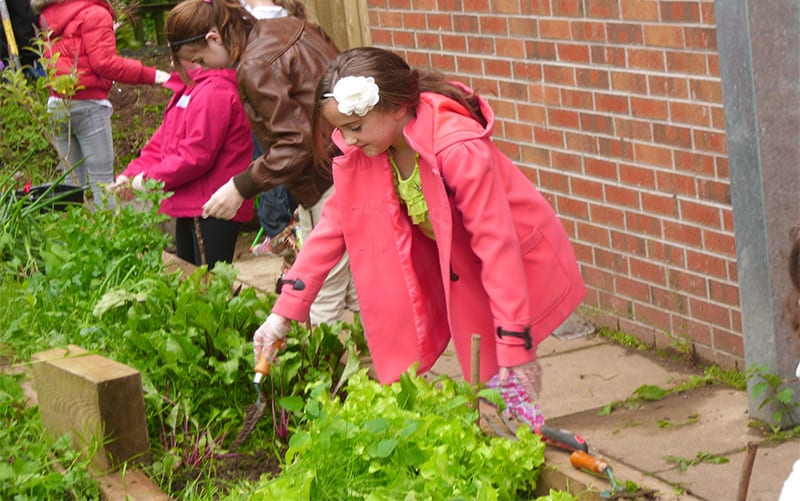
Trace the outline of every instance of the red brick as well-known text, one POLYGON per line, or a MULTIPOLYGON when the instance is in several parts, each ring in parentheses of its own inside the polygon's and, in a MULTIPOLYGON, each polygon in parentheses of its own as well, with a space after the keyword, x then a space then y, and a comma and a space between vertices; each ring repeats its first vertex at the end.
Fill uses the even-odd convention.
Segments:
POLYGON ((687 267, 694 272, 719 278, 724 280, 728 278, 727 267, 727 263, 725 259, 696 251, 688 248, 686 253, 687 263, 687 267))
POLYGON ((658 3, 651 0, 620 0, 621 8, 620 8, 622 20, 641 21, 659 21, 659 14, 658 3))
POLYGON ((490 12, 490 2, 487 0, 461 0, 463 3, 463 10, 467 12, 490 12))
POLYGON ((651 285, 650 290, 650 303, 654 306, 667 311, 674 313, 684 314, 688 313, 688 302, 685 295, 673 289, 667 289, 651 285))
POLYGON ((641 195, 641 201, 642 209, 647 212, 665 216, 678 217, 678 208, 674 196, 666 195, 658 193, 658 194, 643 192, 641 195))
POLYGON ((730 320, 729 309, 706 301, 694 298, 690 298, 690 311, 693 318, 702 321, 706 321, 712 324, 726 328, 730 328, 730 320))
POLYGON ((701 19, 702 22, 707 25, 714 26, 716 25, 715 11, 713 2, 708 2, 700 5, 701 19))
POLYGON ((585 173, 590 176, 612 181, 617 182, 619 177, 616 163, 602 159, 588 157, 584 159, 584 165, 585 173))
POLYGON ((416 48, 421 49, 440 49, 442 45, 440 38, 438 34, 426 33, 418 33, 416 38, 417 40, 416 48))
POLYGON ((677 172, 661 171, 656 172, 657 185, 657 189, 661 191, 687 197, 697 197, 696 182, 696 178, 692 175, 687 175, 677 172))
POLYGON ((707 54, 707 60, 708 74, 709 76, 719 78, 720 76, 719 58, 718 54, 707 54))
POLYGON ((491 55, 495 53, 494 40, 492 37, 472 36, 467 36, 467 49, 470 54, 486 54, 491 55))
POLYGON ((431 61, 432 67, 436 68, 441 71, 446 72, 455 72, 455 60, 452 55, 444 54, 431 54, 431 61))
MULTIPOLYGON (((714 340, 713 343, 713 347, 728 354, 733 354, 739 357, 744 357, 743 338, 741 334, 725 329, 714 328, 712 332, 714 340)), ((724 324, 722 327, 726 327, 724 324)))
POLYGON ((672 73, 684 73, 692 75, 705 75, 708 73, 707 64, 707 59, 706 54, 685 52, 681 51, 668 51, 664 54, 666 55, 667 70, 672 73))
POLYGON ((522 103, 515 106, 512 103, 512 107, 516 108, 520 119, 526 122, 543 125, 547 125, 547 114, 548 108, 535 104, 530 104, 522 103))
POLYGON ((604 70, 581 68, 580 67, 575 69, 576 84, 580 87, 585 88, 608 90, 610 86, 609 81, 609 73, 604 70))
POLYGON ((601 225, 619 228, 624 228, 624 213, 622 210, 608 206, 604 204, 590 204, 588 208, 592 222, 601 225))
POLYGON ((629 139, 649 142, 652 141, 652 124, 648 121, 631 119, 619 117, 615 117, 615 129, 617 132, 618 136, 629 139))
POLYGON ((619 114, 629 114, 628 97, 614 94, 607 94, 597 92, 599 93, 595 93, 595 105, 597 110, 601 112, 607 112, 619 114))
POLYGON ((591 48, 591 62, 594 64, 599 64, 622 67, 627 66, 625 49, 620 47, 615 47, 592 45, 591 48))
POLYGON ((646 240, 640 236, 620 231, 612 230, 611 233, 611 247, 619 251, 640 256, 646 255, 646 240))
POLYGON ((441 34, 442 49, 449 52, 461 53, 465 53, 467 49, 466 37, 461 35, 441 34))
POLYGON ((496 53, 505 58, 512 58, 521 59, 525 58, 526 50, 525 41, 519 39, 507 38, 496 38, 495 41, 496 53))
MULTIPOLYGON (((394 31, 392 34, 393 45, 397 47, 416 48, 416 41, 413 33, 407 32, 394 31)), ((414 66, 417 66, 417 63, 408 62, 414 66)))
POLYGON ((702 199, 721 204, 731 204, 731 198, 730 185, 727 180, 722 181, 718 180, 698 179, 697 184, 699 194, 702 199))
POLYGON ((566 147, 571 150, 588 154, 595 155, 599 153, 596 136, 592 135, 568 131, 565 133, 566 141, 566 147))
POLYGON ((493 0, 490 2, 493 13, 516 15, 520 14, 520 4, 519 0, 493 0))
POLYGON ((636 161, 645 164, 664 167, 668 167, 672 165, 671 149, 639 143, 634 145, 634 157, 636 161))
POLYGON ((667 118, 667 106, 666 102, 662 100, 639 97, 631 97, 630 103, 632 115, 639 118, 658 119, 663 120, 667 118))
POLYGON ((547 16, 551 15, 550 0, 524 0, 520 2, 521 4, 521 12, 525 14, 543 16, 547 16))
POLYGON ((557 87, 546 85, 543 83, 535 83, 529 86, 529 94, 533 102, 537 102, 546 105, 557 106, 561 106, 561 90, 557 87))
POLYGON ((672 316, 673 333, 683 338, 687 337, 696 342, 701 343, 707 346, 711 346, 711 328, 707 323, 701 322, 697 322, 692 319, 682 315, 678 316, 672 316))
POLYGON ((698 100, 711 102, 715 104, 722 104, 722 97, 721 82, 718 80, 709 80, 691 79, 689 82, 690 90, 692 98, 698 100))
POLYGON ((448 14, 428 13, 426 15, 427 28, 431 30, 437 31, 441 30, 446 31, 453 31, 453 21, 454 17, 448 14))
POLYGON ((483 62, 481 58, 474 57, 470 56, 460 55, 456 55, 456 61, 458 70, 460 73, 475 74, 483 74, 483 62))
POLYGON ((525 58, 528 59, 550 61, 554 61, 557 59, 556 44, 552 42, 538 41, 525 41, 525 58))
POLYGON ((570 178, 560 172, 551 170, 537 169, 539 174, 539 181, 538 186, 543 189, 552 190, 564 193, 569 193, 570 178))
POLYGON ((605 199, 608 203, 619 206, 623 206, 628 208, 639 209, 641 208, 638 191, 629 188, 612 185, 605 185, 604 189, 605 193, 605 199))
POLYGON ((532 37, 538 37, 538 21, 533 17, 513 17, 508 19, 509 33, 510 36, 527 38, 532 37))
POLYGON ((467 83, 471 88, 480 93, 485 95, 487 94, 496 96, 499 95, 499 82, 495 79, 489 78, 485 78, 475 77, 470 79, 467 83))
POLYGON ((694 222, 710 228, 721 228, 720 210, 718 208, 688 200, 680 200, 679 205, 681 213, 682 219, 688 222, 694 222))
MULTIPOLYGON (((437 9, 437 0, 414 0, 413 5, 413 9, 420 11, 429 11, 437 9)), ((408 8, 411 8, 411 5, 408 5, 408 8)), ((394 8, 398 8, 396 5, 394 8)))
POLYGON ((586 6, 586 16, 591 18, 610 19, 620 19, 620 14, 617 0, 585 0, 586 6))
POLYGON ((487 96, 487 100, 494 111, 496 119, 500 119, 500 118, 512 120, 516 120, 517 114, 517 103, 506 99, 502 99, 506 96, 495 97, 487 96))
POLYGON ((580 109, 591 109, 593 105, 592 93, 575 89, 560 89, 560 100, 562 105, 566 107, 580 109))
POLYGON ((552 158, 552 166, 559 170, 564 170, 574 172, 581 172, 583 164, 582 156, 580 155, 567 152, 556 151, 552 151, 551 160, 552 158))
POLYGON ((564 147, 564 133, 560 131, 556 130, 533 126, 534 136, 535 143, 542 145, 542 144, 559 147, 564 147))
POLYGON ((632 45, 641 45, 643 42, 643 34, 641 25, 630 23, 608 23, 606 26, 607 37, 609 43, 632 45))
POLYGON ((561 216, 572 216, 581 219, 586 219, 588 216, 588 212, 589 208, 586 202, 573 199, 574 198, 561 197, 557 197, 557 213, 561 216))
MULTIPOLYGON (((682 267, 684 267, 686 261, 683 247, 651 239, 647 241, 647 255, 649 259, 661 261, 668 265, 682 267)), ((662 220, 662 224, 668 222, 662 220)))
POLYGON ((569 40, 571 37, 569 21, 565 20, 547 19, 539 19, 539 36, 543 38, 559 39, 564 40, 569 40))
POLYGON ((611 158, 632 161, 634 156, 634 153, 632 143, 625 138, 609 137, 597 137, 597 147, 598 153, 611 158))
POLYGON ((686 48, 691 49, 703 49, 715 51, 717 50, 717 41, 715 29, 689 26, 684 26, 684 33, 686 44, 686 48))
MULTIPOLYGON (((511 68, 511 64, 508 60, 490 59, 488 58, 484 60, 484 66, 486 74, 501 78, 509 79, 512 75, 511 68)), ((527 91, 523 89, 521 95, 506 95, 504 96, 510 99, 523 99, 527 98, 527 91)), ((501 86, 501 92, 502 90, 502 84, 501 86)))
POLYGON ((709 295, 711 300, 731 306, 738 307, 739 305, 739 287, 734 284, 721 282, 714 280, 709 280, 709 295))
POLYGON ((474 34, 479 32, 479 16, 473 15, 466 15, 456 14, 452 16, 453 29, 458 32, 466 34, 474 34))
POLYGON ((672 101, 668 103, 669 109, 669 114, 672 121, 675 122, 707 127, 711 125, 711 111, 709 106, 698 105, 697 103, 672 101))
POLYGON ((704 229, 703 234, 704 249, 710 252, 714 252, 720 254, 729 256, 735 259, 735 239, 733 233, 715 231, 704 229))
POLYGON ((576 177, 571 180, 571 193, 583 199, 592 199, 598 201, 604 201, 603 190, 603 186, 595 181, 576 177))
POLYGON ((425 15, 419 12, 406 12, 401 15, 403 21, 403 26, 408 29, 417 30, 425 30, 427 26, 426 25, 426 19, 425 15))
POLYGON ((629 258, 630 275, 635 278, 641 279, 652 285, 666 285, 666 267, 660 264, 633 256, 629 258))
POLYGON ((379 25, 386 28, 400 28, 403 26, 402 13, 395 11, 383 11, 378 13, 379 25))
POLYGON ((664 53, 660 50, 632 48, 626 50, 627 54, 628 64, 629 68, 657 71, 664 71, 665 69, 664 53))
POLYGON ((553 84, 573 86, 575 85, 575 76, 574 69, 570 67, 556 66, 546 64, 542 66, 544 71, 543 75, 545 82, 553 84))
POLYGON ((550 126, 577 128, 579 125, 579 116, 576 111, 554 108, 547 109, 547 119, 550 126))
POLYGON ((596 21, 580 20, 573 20, 571 23, 572 40, 576 41, 593 42, 606 42, 606 33, 604 23, 596 21))
POLYGON ((592 113, 580 113, 580 127, 582 131, 594 132, 608 135, 612 135, 614 132, 612 116, 592 113))
POLYGON ((660 220, 657 218, 647 214, 643 214, 629 211, 625 211, 625 226, 631 231, 655 237, 661 237, 662 235, 660 220))
POLYGON ((634 280, 622 275, 617 275, 614 279, 614 291, 621 296, 641 301, 650 301, 650 287, 649 285, 638 280, 634 280))
POLYGON ((619 164, 618 167, 620 182, 629 185, 645 189, 653 189, 655 186, 655 177, 652 169, 637 165, 625 164, 619 164))
POLYGON ((578 63, 583 63, 585 64, 590 62, 589 51, 588 45, 582 44, 558 43, 556 47, 559 61, 578 63))
POLYGON ((682 27, 678 26, 672 26, 659 24, 657 25, 648 25, 643 27, 644 35, 644 41, 645 45, 653 47, 662 47, 683 48, 685 44, 682 27))
POLYGON ((494 141, 495 145, 502 152, 512 160, 518 162, 520 155, 520 147, 518 143, 514 143, 504 140, 506 139, 495 138, 494 141))
POLYGON ((491 16, 480 16, 479 21, 480 31, 482 34, 495 35, 507 35, 509 30, 508 31, 507 17, 491 16))
POLYGON ((659 123, 653 123, 653 138, 654 142, 688 149, 692 147, 691 129, 684 127, 659 123))
POLYGON ((686 224, 680 221, 663 220, 664 237, 666 240, 683 244, 696 248, 702 248, 702 230, 696 226, 686 224))
POLYGON ((613 71, 611 74, 611 88, 618 92, 624 92, 645 95, 647 94, 647 84, 646 75, 640 73, 617 71, 613 71))
POLYGON ((659 3, 661 14, 661 18, 663 22, 668 22, 688 24, 694 24, 700 22, 700 12, 698 2, 676 1, 662 1, 659 3))
POLYGON ((677 289, 694 296, 705 299, 708 295, 708 286, 707 279, 703 276, 695 273, 691 273, 678 269, 670 268, 668 272, 668 286, 677 289))
POLYGON ((370 30, 371 39, 373 44, 387 46, 391 46, 392 35, 390 31, 372 27, 370 30))
POLYGON ((550 150, 548 149, 527 145, 521 145, 520 149, 521 153, 521 162, 533 165, 546 166, 550 166, 550 150))
POLYGON ((661 96, 684 99, 689 97, 688 88, 688 80, 684 77, 680 77, 657 75, 648 75, 647 77, 650 94, 656 96, 661 96))
POLYGON ((722 132, 716 132, 708 130, 693 130, 693 136, 694 144, 696 149, 702 151, 707 151, 722 154, 727 153, 726 135, 722 132))
POLYGON ((619 253, 599 247, 595 247, 594 252, 595 260, 595 264, 601 268, 615 272, 624 275, 628 274, 628 264, 629 262, 627 257, 619 253))
POLYGON ((530 124, 526 124, 511 122, 505 122, 505 138, 512 140, 516 140, 527 143, 531 142, 533 138, 532 131, 532 127, 530 124))
POLYGON ((552 9, 552 13, 554 16, 567 17, 582 17, 584 16, 582 0, 551 0, 552 9))
POLYGON ((728 209, 723 209, 722 212, 723 221, 722 230, 732 233, 734 231, 733 218, 733 214, 732 210, 728 209))
POLYGON ((674 151, 674 170, 681 172, 688 172, 699 175, 711 177, 715 176, 715 160, 713 156, 696 152, 674 151))
POLYGON ((516 60, 512 62, 512 72, 513 78, 529 82, 534 81, 542 81, 542 64, 516 60))
POLYGON ((582 221, 578 221, 576 225, 577 227, 577 238, 582 241, 601 247, 610 247, 610 242, 609 231, 602 227, 582 221))

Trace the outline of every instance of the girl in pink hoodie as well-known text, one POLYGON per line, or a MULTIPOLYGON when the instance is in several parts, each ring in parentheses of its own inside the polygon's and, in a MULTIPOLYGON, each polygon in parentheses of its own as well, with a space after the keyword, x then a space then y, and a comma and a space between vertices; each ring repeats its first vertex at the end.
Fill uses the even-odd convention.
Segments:
POLYGON ((361 310, 361 320, 379 380, 392 383, 415 362, 420 373, 429 370, 452 340, 465 380, 471 378, 471 335, 480 334, 480 380, 500 388, 509 409, 535 429, 544 424, 537 402, 541 374, 536 359, 536 346, 567 318, 583 299, 586 290, 568 236, 550 205, 521 171, 492 142, 493 113, 487 102, 466 87, 446 81, 439 75, 410 68, 402 58, 386 50, 366 47, 349 50, 336 58, 323 75, 316 90, 315 122, 320 140, 322 118, 334 127, 333 140, 343 154, 333 158, 334 194, 323 209, 322 218, 301 249, 295 263, 282 279, 282 289, 271 313, 253 337, 256 354, 271 360, 275 343, 288 333, 289 320, 302 321, 328 270, 347 250, 361 310))
MULTIPOLYGON (((65 171, 72 168, 82 184, 90 183, 95 205, 100 205, 105 195, 100 187, 114 180, 114 155, 111 124, 112 106, 108 98, 113 81, 131 84, 163 84, 169 77, 169 73, 144 65, 136 60, 121 57, 117 52, 114 25, 115 13, 107 0, 32 0, 34 11, 40 12, 40 24, 47 43, 44 49, 44 57, 55 61, 56 75, 67 75, 74 72, 78 79, 72 96, 66 96, 53 89, 48 104, 55 131, 55 139, 61 162, 60 168, 65 171)), ((113 199, 109 199, 109 205, 113 205, 113 199)))

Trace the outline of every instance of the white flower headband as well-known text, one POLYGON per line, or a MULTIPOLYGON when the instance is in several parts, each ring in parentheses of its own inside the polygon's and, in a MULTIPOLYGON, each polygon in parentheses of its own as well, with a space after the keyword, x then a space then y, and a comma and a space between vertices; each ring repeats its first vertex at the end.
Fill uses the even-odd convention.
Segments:
POLYGON ((349 116, 354 113, 360 117, 362 117, 372 110, 379 101, 379 89, 373 77, 353 76, 346 76, 337 81, 333 88, 333 92, 324 94, 326 98, 332 97, 337 101, 339 113, 349 116))

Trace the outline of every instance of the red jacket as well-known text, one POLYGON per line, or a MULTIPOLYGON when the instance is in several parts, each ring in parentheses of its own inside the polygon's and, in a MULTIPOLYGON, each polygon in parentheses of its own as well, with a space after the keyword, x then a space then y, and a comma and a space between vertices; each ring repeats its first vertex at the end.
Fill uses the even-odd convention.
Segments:
MULTIPOLYGON (((172 196, 162 202, 161 212, 173 217, 193 217, 202 215, 202 206, 216 190, 232 177, 247 169, 254 153, 250 126, 239 98, 234 69, 196 69, 188 72, 196 84, 188 88, 176 72, 165 85, 175 92, 166 109, 163 122, 136 159, 134 159, 122 173, 131 178, 143 171, 145 177, 164 181, 166 191, 173 192, 172 196)), ((246 199, 232 220, 243 222, 250 221, 253 216, 253 201, 246 199)))
POLYGON ((494 116, 485 100, 481 109, 488 123, 484 128, 461 106, 441 94, 423 93, 414 118, 403 130, 407 142, 419 155, 420 179, 436 241, 430 239, 413 226, 394 189, 392 171, 386 153, 369 159, 360 149, 346 146, 338 129, 333 138, 344 154, 333 159, 334 193, 324 207, 321 219, 306 241, 286 279, 302 281, 286 283, 272 311, 295 320, 304 320, 327 273, 347 249, 368 345, 380 381, 394 382, 413 362, 420 362, 419 372, 429 370, 452 339, 465 378, 470 379, 471 334, 481 334, 481 381, 487 381, 502 366, 511 367, 535 359, 536 346, 574 311, 585 295, 585 286, 567 234, 548 202, 523 173, 490 141, 494 116), (530 327, 531 345, 528 349, 521 338, 497 335, 498 330, 520 332, 530 327))
MULTIPOLYGON (((41 29, 48 34, 51 45, 45 48, 44 56, 49 58, 58 53, 56 61, 56 75, 68 74, 76 67, 78 74, 78 82, 73 99, 108 99, 109 91, 114 81, 130 84, 155 84, 155 68, 145 66, 139 61, 119 56, 117 52, 112 8, 106 0, 33 0, 32 4, 35 10, 41 12, 40 19, 41 29)), ((59 96, 57 92, 51 91, 52 96, 59 96)))

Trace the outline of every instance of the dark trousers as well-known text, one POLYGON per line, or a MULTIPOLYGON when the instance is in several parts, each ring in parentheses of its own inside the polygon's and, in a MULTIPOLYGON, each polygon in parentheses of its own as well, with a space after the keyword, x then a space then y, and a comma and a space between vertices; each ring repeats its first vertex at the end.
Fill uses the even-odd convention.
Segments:
POLYGON ((204 264, 195 223, 195 219, 199 222, 199 229, 203 247, 205 251, 205 262, 211 270, 218 261, 233 262, 236 244, 241 226, 240 222, 224 220, 213 218, 177 218, 175 228, 176 255, 181 259, 199 266, 204 264))
MULTIPOLYGON (((294 212, 298 205, 291 196, 285 186, 281 185, 259 194, 258 203, 258 218, 261 226, 269 239, 273 238, 289 225, 292 219, 294 212)), ((264 151, 260 144, 253 134, 254 153, 253 160, 263 155, 264 151)))

